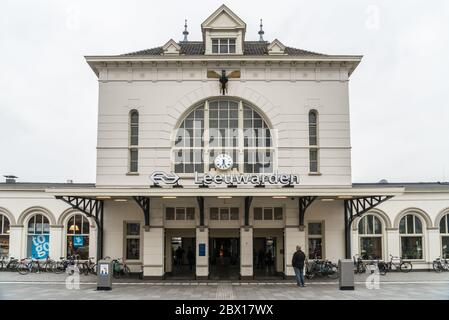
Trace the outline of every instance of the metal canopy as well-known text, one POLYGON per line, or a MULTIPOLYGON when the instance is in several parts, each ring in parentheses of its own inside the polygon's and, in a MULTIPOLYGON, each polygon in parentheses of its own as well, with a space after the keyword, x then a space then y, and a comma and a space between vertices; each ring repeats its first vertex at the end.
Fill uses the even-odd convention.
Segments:
POLYGON ((145 224, 144 227, 146 231, 148 231, 150 227, 150 207, 151 201, 149 197, 135 196, 132 198, 135 200, 142 210, 144 215, 144 220, 145 224))
POLYGON ((364 197, 344 200, 344 216, 345 238, 345 255, 347 259, 351 259, 351 225, 355 218, 360 217, 367 212, 382 203, 388 200, 394 196, 371 196, 369 197, 364 197))
POLYGON ((305 197, 299 197, 298 199, 299 219, 299 228, 302 232, 304 229, 304 219, 306 210, 317 197, 315 196, 307 196, 305 197))
POLYGON ((86 188, 49 188, 44 191, 55 196, 103 197, 135 197, 133 196, 156 197, 172 196, 181 197, 216 197, 225 196, 240 197, 244 196, 263 197, 283 196, 292 197, 310 197, 314 196, 321 197, 337 197, 341 199, 346 198, 350 196, 356 198, 370 197, 374 195, 379 196, 390 196, 401 195, 405 192, 403 187, 330 187, 301 187, 287 188, 273 187, 257 188, 251 187, 223 188, 219 187, 211 188, 202 188, 195 186, 186 186, 182 188, 163 187, 157 188, 131 188, 127 187, 107 188, 96 187, 86 188))
POLYGON ((56 199, 62 200, 68 204, 74 209, 78 210, 84 213, 85 215, 94 219, 96 223, 97 227, 97 261, 103 257, 103 229, 104 225, 103 222, 104 204, 103 200, 93 199, 84 197, 70 196, 56 196, 56 199))

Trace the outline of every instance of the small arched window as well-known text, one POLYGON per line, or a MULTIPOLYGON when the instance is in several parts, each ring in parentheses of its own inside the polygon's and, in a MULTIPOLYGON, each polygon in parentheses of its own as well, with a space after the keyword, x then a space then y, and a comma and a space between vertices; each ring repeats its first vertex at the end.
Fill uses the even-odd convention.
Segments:
POLYGON ((382 259, 382 224, 380 219, 374 215, 367 215, 360 219, 358 226, 358 230, 360 242, 360 253, 361 258, 365 260, 378 259, 382 259))
POLYGON ((49 255, 49 244, 50 228, 49 221, 47 217, 41 214, 35 214, 30 218, 28 222, 27 235, 27 256, 36 259, 46 259, 49 255))
POLYGON ((69 219, 66 228, 67 240, 67 257, 75 254, 79 255, 79 259, 86 260, 89 258, 89 240, 90 226, 88 218, 81 214, 73 214, 69 219))
POLYGON ((441 239, 442 257, 446 259, 449 258, 449 214, 445 214, 440 221, 440 229, 441 239))
POLYGON ((403 259, 423 259, 423 228, 421 219, 415 214, 407 214, 400 220, 399 229, 400 234, 401 238, 401 254, 403 259))
POLYGON ((318 124, 318 115, 316 110, 311 110, 309 113, 309 145, 312 146, 317 146, 318 144, 317 126, 318 124))
POLYGON ((8 256, 9 252, 10 236, 10 224, 9 220, 5 215, 1 214, 0 215, 0 256, 8 256))
POLYGON ((316 110, 310 110, 308 115, 309 121, 309 173, 319 173, 319 160, 318 137, 318 114, 316 110))
POLYGON ((138 155, 139 133, 139 114, 137 110, 132 110, 130 113, 130 119, 129 124, 130 122, 129 135, 129 172, 134 173, 138 173, 138 155))

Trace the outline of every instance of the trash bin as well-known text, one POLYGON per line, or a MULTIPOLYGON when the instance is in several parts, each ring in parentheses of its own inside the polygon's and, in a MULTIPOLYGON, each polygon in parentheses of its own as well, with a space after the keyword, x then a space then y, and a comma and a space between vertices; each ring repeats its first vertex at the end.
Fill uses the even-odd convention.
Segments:
POLYGON ((353 260, 349 259, 341 259, 343 260, 339 260, 339 289, 342 290, 354 290, 354 264, 353 260))
POLYGON ((111 290, 112 288, 112 281, 113 273, 112 260, 101 260, 98 262, 97 269, 97 290, 111 290))

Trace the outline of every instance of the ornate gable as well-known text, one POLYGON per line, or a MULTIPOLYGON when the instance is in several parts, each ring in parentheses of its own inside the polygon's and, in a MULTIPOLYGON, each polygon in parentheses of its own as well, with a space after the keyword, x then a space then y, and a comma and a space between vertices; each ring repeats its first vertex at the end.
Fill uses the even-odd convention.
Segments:
POLYGON ((205 54, 243 54, 243 46, 246 28, 246 24, 233 12, 226 6, 222 5, 210 16, 204 21, 201 25, 205 47, 205 54), (212 43, 213 39, 231 39, 235 44, 235 52, 227 53, 213 52, 212 43))
POLYGON ((285 46, 277 39, 275 39, 269 44, 267 48, 268 50, 268 54, 271 55, 282 55, 286 54, 285 51, 285 46))
POLYGON ((163 51, 163 54, 166 55, 179 55, 180 53, 181 47, 172 39, 171 39, 162 47, 163 51))

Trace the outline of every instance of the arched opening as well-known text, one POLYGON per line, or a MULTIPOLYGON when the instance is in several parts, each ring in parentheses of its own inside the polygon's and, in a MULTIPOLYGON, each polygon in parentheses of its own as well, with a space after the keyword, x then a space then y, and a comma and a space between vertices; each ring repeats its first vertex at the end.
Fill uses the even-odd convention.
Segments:
POLYGON ((441 218, 439 226, 440 233, 441 239, 441 256, 445 259, 449 258, 449 213, 447 213, 441 218))
POLYGON ((360 257, 364 260, 382 259, 382 254, 383 250, 382 246, 383 240, 383 228, 381 220, 377 216, 372 214, 368 214, 360 219, 358 224, 359 244, 359 251, 360 257))
POLYGON ((399 224, 400 242, 401 255, 403 259, 423 259, 423 224, 420 217, 414 213, 408 213, 402 217, 399 224))
POLYGON ((309 123, 309 173, 319 173, 319 159, 318 136, 318 112, 315 110, 310 110, 308 115, 309 123))
POLYGON ((3 214, 0 214, 0 257, 9 256, 10 238, 10 222, 7 216, 3 214))
POLYGON ((38 213, 33 215, 32 215, 28 221, 27 228, 27 257, 31 257, 34 259, 45 259, 49 256, 50 234, 50 228, 49 219, 42 214, 38 213))
POLYGON ((271 131, 267 123, 259 112, 252 106, 245 102, 233 99, 214 98, 201 103, 193 108, 181 122, 177 130, 173 148, 174 164, 175 173, 213 172, 219 170, 228 170, 243 173, 271 173, 274 169, 274 149, 271 131))
POLYGON ((129 167, 128 169, 130 173, 138 173, 138 155, 139 133, 139 112, 136 110, 131 110, 129 116, 129 167))
POLYGON ((87 217, 82 214, 78 213, 74 213, 68 218, 65 230, 66 230, 66 253, 67 257, 74 255, 78 255, 80 260, 87 260, 89 257, 90 229, 90 223, 87 217))

